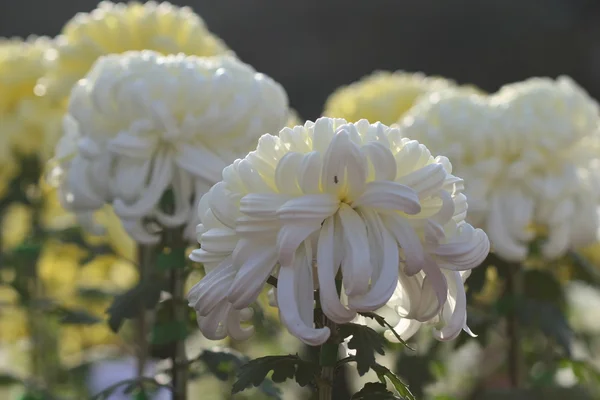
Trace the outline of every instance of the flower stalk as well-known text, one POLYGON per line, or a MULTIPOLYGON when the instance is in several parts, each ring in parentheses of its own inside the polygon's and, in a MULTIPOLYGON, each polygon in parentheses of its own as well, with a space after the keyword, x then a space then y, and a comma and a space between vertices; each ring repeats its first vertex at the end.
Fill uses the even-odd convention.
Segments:
POLYGON ((337 325, 324 314, 322 316, 322 324, 330 329, 331 335, 325 343, 320 346, 319 355, 319 363, 321 367, 321 373, 320 378, 318 381, 318 400, 331 400, 333 392, 333 385, 336 365, 338 357, 339 345, 339 338, 337 334, 337 325))
MULTIPOLYGON (((148 342, 149 326, 150 322, 148 321, 150 313, 142 302, 139 306, 139 315, 136 322, 136 334, 137 378, 143 378, 148 360, 148 352, 149 346, 148 342)), ((140 283, 145 282, 151 275, 152 269, 155 261, 154 256, 155 249, 153 246, 143 245, 138 245, 138 260, 139 277, 140 283)))
MULTIPOLYGON (((169 291, 172 297, 170 313, 173 323, 177 326, 185 326, 187 317, 188 308, 186 298, 185 288, 186 274, 185 265, 176 265, 169 269, 169 291)), ((187 389, 189 376, 188 371, 188 363, 185 346, 185 338, 179 337, 171 344, 170 353, 170 357, 172 364, 172 376, 173 400, 187 400, 187 389)), ((165 230, 165 236, 164 240, 165 244, 170 250, 174 258, 178 260, 185 260, 185 241, 183 237, 183 228, 165 230), (173 254, 173 252, 177 252, 181 254, 173 254)))
POLYGON ((519 324, 517 307, 518 303, 522 297, 523 291, 523 279, 522 266, 514 263, 507 264, 506 288, 505 286, 506 294, 512 301, 512 306, 507 317, 506 326, 506 330, 508 341, 508 371, 511 387, 518 388, 522 387, 523 367, 523 358, 521 346, 521 334, 519 324))

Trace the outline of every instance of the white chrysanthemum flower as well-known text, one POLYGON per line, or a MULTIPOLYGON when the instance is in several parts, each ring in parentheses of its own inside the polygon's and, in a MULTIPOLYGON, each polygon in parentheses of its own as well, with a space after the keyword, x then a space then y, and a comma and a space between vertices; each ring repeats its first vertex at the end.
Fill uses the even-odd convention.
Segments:
POLYGON ((308 344, 315 345, 326 341, 330 333, 328 328, 315 328, 313 324, 314 292, 318 288, 321 309, 332 321, 343 323, 353 320, 359 311, 376 311, 396 296, 405 302, 395 308, 401 317, 428 321, 443 311, 448 323, 438 332, 441 339, 453 337, 465 326, 466 314, 461 273, 478 265, 490 250, 487 235, 464 222, 467 205, 462 190, 462 180, 451 175, 451 165, 445 157, 434 158, 423 145, 400 136, 399 131, 379 123, 370 125, 365 119, 353 124, 341 119, 320 118, 316 122, 281 130, 278 136, 261 136, 257 149, 223 170, 223 179, 200 201, 198 235, 201 248, 193 252, 192 259, 203 263, 208 274, 190 291, 189 300, 198 313, 200 328, 207 337, 219 338, 229 335, 237 339, 247 338, 252 332, 252 327, 240 327, 240 312, 254 302, 270 276, 278 277, 276 300, 282 321, 291 333, 308 344), (335 281, 341 276, 341 297, 335 281), (447 302, 452 310, 446 315, 447 302))
POLYGON ((435 94, 417 104, 400 123, 401 133, 421 141, 434 151, 445 154, 451 161, 457 174, 464 178, 470 206, 469 222, 486 230, 496 252, 508 261, 522 261, 528 256, 530 243, 541 236, 548 236, 541 250, 547 259, 559 257, 569 249, 594 242, 598 225, 597 206, 600 200, 599 169, 600 142, 598 105, 577 84, 565 76, 556 80, 537 78, 505 86, 498 92, 489 96, 466 94, 451 90, 435 94))
POLYGON ((600 333, 600 322, 594 314, 588 311, 596 309, 596 306, 600 307, 600 292, 597 288, 582 281, 573 281, 568 283, 566 290, 567 303, 569 308, 569 313, 572 326, 576 331, 588 334, 596 335, 600 333))
POLYGON ((194 202, 221 178, 222 169, 236 158, 252 149, 260 134, 285 127, 288 112, 286 94, 280 85, 232 57, 203 58, 183 55, 162 56, 152 51, 142 51, 102 57, 86 77, 74 87, 70 99, 69 112, 65 119, 65 134, 56 150, 57 168, 52 172, 58 177, 66 207, 85 216, 110 202, 129 233, 140 243, 153 243, 159 239, 158 235, 148 232, 143 223, 145 218, 155 218, 161 226, 172 227, 188 223, 191 228, 189 236, 194 237, 195 221, 194 202), (174 213, 167 214, 159 209, 159 200, 169 188, 174 194, 174 213))
POLYGON ((40 81, 40 85, 48 96, 61 100, 67 98, 74 84, 86 75, 99 57, 110 54, 120 54, 130 51, 152 50, 164 55, 181 53, 199 56, 215 56, 231 52, 223 42, 209 31, 203 19, 187 7, 179 7, 166 2, 147 1, 141 2, 136 1, 120 2, 100 1, 96 9, 88 13, 78 13, 66 23, 57 39, 56 50, 47 54, 48 71, 40 81))

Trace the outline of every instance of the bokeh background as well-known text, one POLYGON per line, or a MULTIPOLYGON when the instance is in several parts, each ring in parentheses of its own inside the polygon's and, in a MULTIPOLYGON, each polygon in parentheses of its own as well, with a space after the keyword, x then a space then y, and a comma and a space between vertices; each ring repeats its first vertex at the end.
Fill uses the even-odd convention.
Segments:
MULTIPOLYGON (((348 84, 378 69, 391 70, 421 71, 429 75, 439 75, 464 83, 474 84, 487 91, 494 91, 502 85, 535 76, 555 77, 564 74, 571 76, 595 98, 600 100, 600 1, 595 0, 218 0, 170 0, 175 5, 192 7, 205 21, 211 31, 223 39, 244 62, 271 76, 286 88, 292 105, 303 119, 315 119, 320 115, 326 98, 339 86, 348 84)), ((97 6, 98 0, 0 0, 0 36, 57 35, 65 23, 78 12, 89 12, 97 6)), ((399 371, 411 382, 424 374, 425 365, 419 370, 412 363, 409 370, 399 371)), ((289 342, 283 342, 280 347, 288 348, 289 342)), ((340 399, 349 398, 341 393, 340 399)))
MULTIPOLYGON (((596 98, 600 98, 600 2, 596 0, 283 0, 172 0, 173 4, 190 6, 204 18, 210 30, 219 36, 246 62, 280 82, 287 90, 293 107, 307 120, 318 117, 327 96, 338 86, 352 82, 376 69, 399 69, 442 75, 462 83, 473 83, 486 90, 493 91, 503 84, 535 76, 570 75, 596 98)), ((66 21, 79 11, 91 11, 98 4, 97 0, 1 0, 0 5, 0 36, 56 35, 66 21)))

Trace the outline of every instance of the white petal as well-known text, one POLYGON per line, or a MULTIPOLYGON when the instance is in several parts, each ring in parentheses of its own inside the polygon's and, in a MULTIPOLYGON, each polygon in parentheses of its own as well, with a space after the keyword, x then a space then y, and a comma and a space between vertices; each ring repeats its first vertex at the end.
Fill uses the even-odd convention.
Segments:
POLYGON ((193 286, 188 295, 189 305, 195 309, 199 315, 206 316, 217 306, 217 304, 225 299, 228 291, 235 277, 236 271, 233 266, 231 257, 227 257, 218 267, 211 271, 196 284, 193 286))
POLYGON ((108 148, 111 152, 127 157, 146 159, 151 157, 158 143, 158 137, 154 135, 149 135, 141 136, 133 134, 127 131, 122 131, 117 134, 117 136, 109 141, 108 148))
POLYGON ((442 188, 447 174, 444 168, 441 164, 434 163, 425 166, 407 175, 401 177, 397 179, 397 182, 410 187, 417 192, 420 198, 428 197, 438 192, 442 188))
POLYGON ((138 244, 143 244, 148 245, 155 244, 159 242, 161 238, 160 232, 150 232, 141 219, 121 219, 121 222, 124 229, 138 244))
POLYGON ((458 231, 458 235, 453 238, 449 243, 436 246, 431 252, 441 258, 443 263, 443 267, 457 271, 471 269, 480 265, 486 258, 490 248, 489 241, 486 234, 480 229, 474 230, 470 224, 463 223, 458 231))
POLYGON ((386 215, 384 223, 399 244, 403 250, 405 258, 405 266, 404 270, 407 275, 411 276, 419 272, 423 267, 425 256, 423 248, 420 239, 411 224, 402 217, 394 215, 386 215))
POLYGON ((212 151, 199 142, 194 142, 193 144, 183 143, 177 147, 175 162, 179 167, 185 170, 195 177, 201 180, 211 186, 222 179, 222 170, 227 166, 226 161, 233 162, 233 160, 223 160, 212 151))
POLYGON ((158 153, 155 158, 153 168, 150 179, 143 193, 141 193, 137 201, 133 204, 129 204, 119 198, 115 199, 113 205, 115 213, 121 217, 126 218, 141 218, 150 214, 153 208, 157 206, 160 199, 170 184, 173 174, 173 166, 171 156, 165 151, 158 153))
POLYGON ((294 265, 281 266, 278 277, 277 296, 277 300, 280 312, 280 318, 291 334, 295 336, 305 343, 311 346, 316 346, 325 342, 329 337, 331 331, 327 327, 316 329, 306 324, 300 315, 299 306, 299 297, 311 296, 311 293, 298 293, 295 280, 296 278, 295 268, 307 267, 306 255, 300 252, 295 258, 294 265))
POLYGON ((192 178, 186 171, 176 168, 174 172, 175 176, 172 182, 172 188, 174 199, 174 209, 172 213, 165 213, 159 207, 155 212, 155 216, 159 224, 166 227, 176 227, 185 225, 185 222, 191 218, 195 220, 196 216, 192 215, 193 189, 193 183, 192 178))
POLYGON ((436 296, 438 304, 438 307, 436 307, 437 312, 439 312, 446 302, 448 294, 448 285, 446 279, 444 275, 436 264, 431 259, 427 259, 423 266, 423 269, 426 275, 425 281, 428 281, 432 288, 436 296))
POLYGON ((251 217, 264 218, 275 217, 278 209, 291 199, 291 196, 282 194, 266 193, 250 193, 241 198, 240 203, 240 211, 244 214, 251 217))
POLYGON ((300 168, 298 181, 303 193, 308 194, 315 194, 320 193, 322 162, 321 154, 317 152, 311 152, 304 155, 300 168))
MULTIPOLYGON (((343 306, 338 295, 335 280, 336 275, 341 263, 341 248, 335 244, 335 218, 332 217, 325 220, 319 236, 317 256, 317 269, 319 284, 319 289, 321 306, 326 316, 336 323, 346 323, 352 320, 357 314, 353 311, 349 310, 343 306)), ((341 236, 336 238, 340 240, 341 236)))
MULTIPOLYGON (((399 266, 399 255, 397 243, 381 221, 378 215, 375 214, 367 217, 369 222, 367 226, 369 230, 368 234, 375 236, 380 242, 379 246, 382 250, 381 271, 380 275, 373 278, 370 289, 364 296, 356 297, 350 297, 349 301, 349 305, 359 311, 373 311, 378 309, 387 303, 396 288, 398 282, 399 266)), ((371 246, 371 253, 374 249, 371 246)))
POLYGON ((357 145, 352 142, 347 131, 342 128, 334 136, 324 156, 324 162, 322 172, 322 186, 324 192, 336 195, 339 198, 347 196, 354 198, 364 191, 367 173, 367 165, 366 160, 357 145))
POLYGON ((360 151, 364 152, 373 167, 373 180, 378 181, 394 181, 396 173, 396 164, 395 159, 388 147, 378 142, 369 142, 362 147, 360 151))
POLYGON ((367 184, 365 190, 357 199, 352 202, 353 207, 360 207, 362 206, 382 210, 400 211, 411 215, 418 214, 421 210, 418 194, 414 190, 407 186, 393 182, 385 181, 374 181, 367 184))
POLYGON ((521 261, 526 258, 528 251, 528 246, 518 241, 510 235, 509 231, 505 225, 505 221, 509 218, 504 212, 502 205, 502 199, 497 196, 493 196, 490 202, 490 210, 488 220, 486 226, 486 231, 492 244, 494 251, 507 261, 521 261))
POLYGON ((238 239, 236 235, 236 232, 228 228, 215 228, 209 230, 202 234, 200 241, 203 250, 209 253, 227 254, 231 254, 237 245, 238 239))
POLYGON ((344 257, 342 260, 342 270, 344 287, 348 296, 364 295, 367 292, 373 268, 370 262, 369 249, 365 224, 358 214, 351 207, 344 203, 342 203, 337 214, 342 228, 344 251, 344 257))
POLYGON ((235 309, 242 309, 247 307, 256 300, 275 266, 277 259, 277 252, 275 246, 273 246, 249 239, 242 239, 238 244, 236 250, 233 254, 233 264, 238 271, 232 284, 229 290, 228 299, 235 309))
POLYGON ((335 196, 327 194, 309 194, 289 200, 282 205, 277 211, 277 216, 285 222, 292 222, 295 220, 307 222, 312 221, 319 224, 325 219, 334 214, 338 209, 340 203, 335 196))
MULTIPOLYGON (((410 319, 401 319, 398 324, 394 326, 394 330, 398 333, 403 340, 407 340, 411 338, 419 329, 421 327, 422 323, 418 321, 410 319)), ((385 338, 392 342, 398 343, 398 341, 394 334, 389 330, 384 333, 385 338)))
MULTIPOLYGON (((447 321, 444 321, 445 325, 441 330, 434 329, 434 336, 439 340, 446 341, 455 339, 459 335, 466 323, 467 316, 466 305, 466 296, 461 276, 457 271, 452 274, 450 285, 455 287, 453 291, 456 293, 456 298, 454 306, 451 310, 451 314, 447 321)), ((446 314, 446 308, 443 313, 446 314)), ((444 315, 444 320, 446 319, 446 315, 444 315)))
POLYGON ((242 327, 241 324, 242 321, 246 321, 250 319, 252 315, 252 309, 248 308, 241 310, 237 310, 230 308, 227 318, 226 323, 227 333, 235 340, 241 341, 246 340, 252 336, 255 330, 253 326, 242 327))
POLYGON ((295 152, 289 152, 282 157, 277 165, 275 172, 275 182, 279 192, 292 195, 301 195, 302 191, 300 187, 297 179, 304 156, 302 154, 295 152))

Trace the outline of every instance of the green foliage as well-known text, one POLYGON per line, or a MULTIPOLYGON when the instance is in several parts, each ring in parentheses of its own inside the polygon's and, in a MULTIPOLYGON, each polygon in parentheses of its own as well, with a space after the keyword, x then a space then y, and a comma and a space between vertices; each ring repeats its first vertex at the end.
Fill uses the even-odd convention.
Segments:
POLYGON ((386 367, 379 364, 376 364, 371 367, 377 375, 383 385, 387 384, 386 383, 386 377, 397 391, 401 395, 407 400, 415 400, 414 396, 411 392, 406 384, 395 374, 391 370, 386 367))
POLYGON ((7 373, 4 373, 0 374, 0 386, 4 386, 17 384, 21 383, 21 379, 18 377, 14 375, 7 373))
POLYGON ((63 324, 78 325, 91 325, 101 322, 103 320, 89 313, 84 309, 79 308, 75 309, 71 309, 63 306, 58 306, 51 312, 59 317, 59 322, 63 324))
MULTIPOLYGON (((208 370, 219 380, 226 381, 235 378, 241 367, 249 362, 249 358, 231 349, 225 348, 214 348, 211 350, 205 350, 193 361, 201 361, 208 370)), ((279 388, 275 387, 272 380, 267 378, 263 382, 259 384, 258 389, 264 394, 270 398, 277 400, 281 400, 281 392, 279 388)))
POLYGON ((580 383, 589 383, 597 385, 600 385, 600 373, 591 363, 584 361, 579 361, 566 359, 561 361, 559 365, 564 368, 570 367, 580 383))
POLYGON ((107 400, 119 388, 123 387, 123 393, 128 394, 133 394, 132 398, 141 399, 147 398, 146 392, 153 392, 160 388, 165 388, 172 389, 169 385, 160 384, 153 378, 141 377, 139 378, 129 379, 118 382, 112 385, 91 397, 90 400, 107 400), (139 396, 146 396, 146 397, 137 397, 139 396))
POLYGON ((373 319, 378 323, 381 327, 388 328, 400 343, 404 346, 414 351, 400 336, 395 330, 393 326, 388 323, 383 317, 375 313, 371 312, 361 312, 359 314, 365 317, 373 319))
POLYGON ((214 350, 204 350, 198 358, 208 369, 212 374, 220 380, 225 381, 234 376, 241 366, 249 361, 241 354, 225 349, 216 351, 214 350))
POLYGON ((384 339, 381 335, 371 328, 366 326, 352 323, 348 323, 339 326, 340 335, 345 338, 352 336, 348 343, 348 348, 356 350, 356 354, 354 358, 356 362, 358 372, 360 376, 364 375, 372 366, 376 364, 375 359, 375 352, 384 356, 384 339))
POLYGON ((395 395, 387 389, 385 384, 369 382, 365 384, 363 388, 352 396, 351 400, 402 400, 402 398, 395 395))
POLYGON ((301 386, 305 386, 314 381, 315 375, 319 367, 312 363, 302 360, 296 355, 286 355, 284 356, 268 356, 255 359, 248 362, 241 367, 237 375, 237 380, 234 384, 232 390, 234 394, 242 391, 253 386, 256 387, 262 384, 269 373, 273 371, 271 378, 273 382, 280 383, 288 379, 294 379, 301 386))
POLYGON ((138 315, 142 306, 146 309, 153 309, 159 301, 161 291, 163 283, 154 281, 142 281, 133 288, 115 298, 113 302, 107 310, 109 317, 108 324, 112 331, 117 333, 125 319, 132 319, 138 315))

